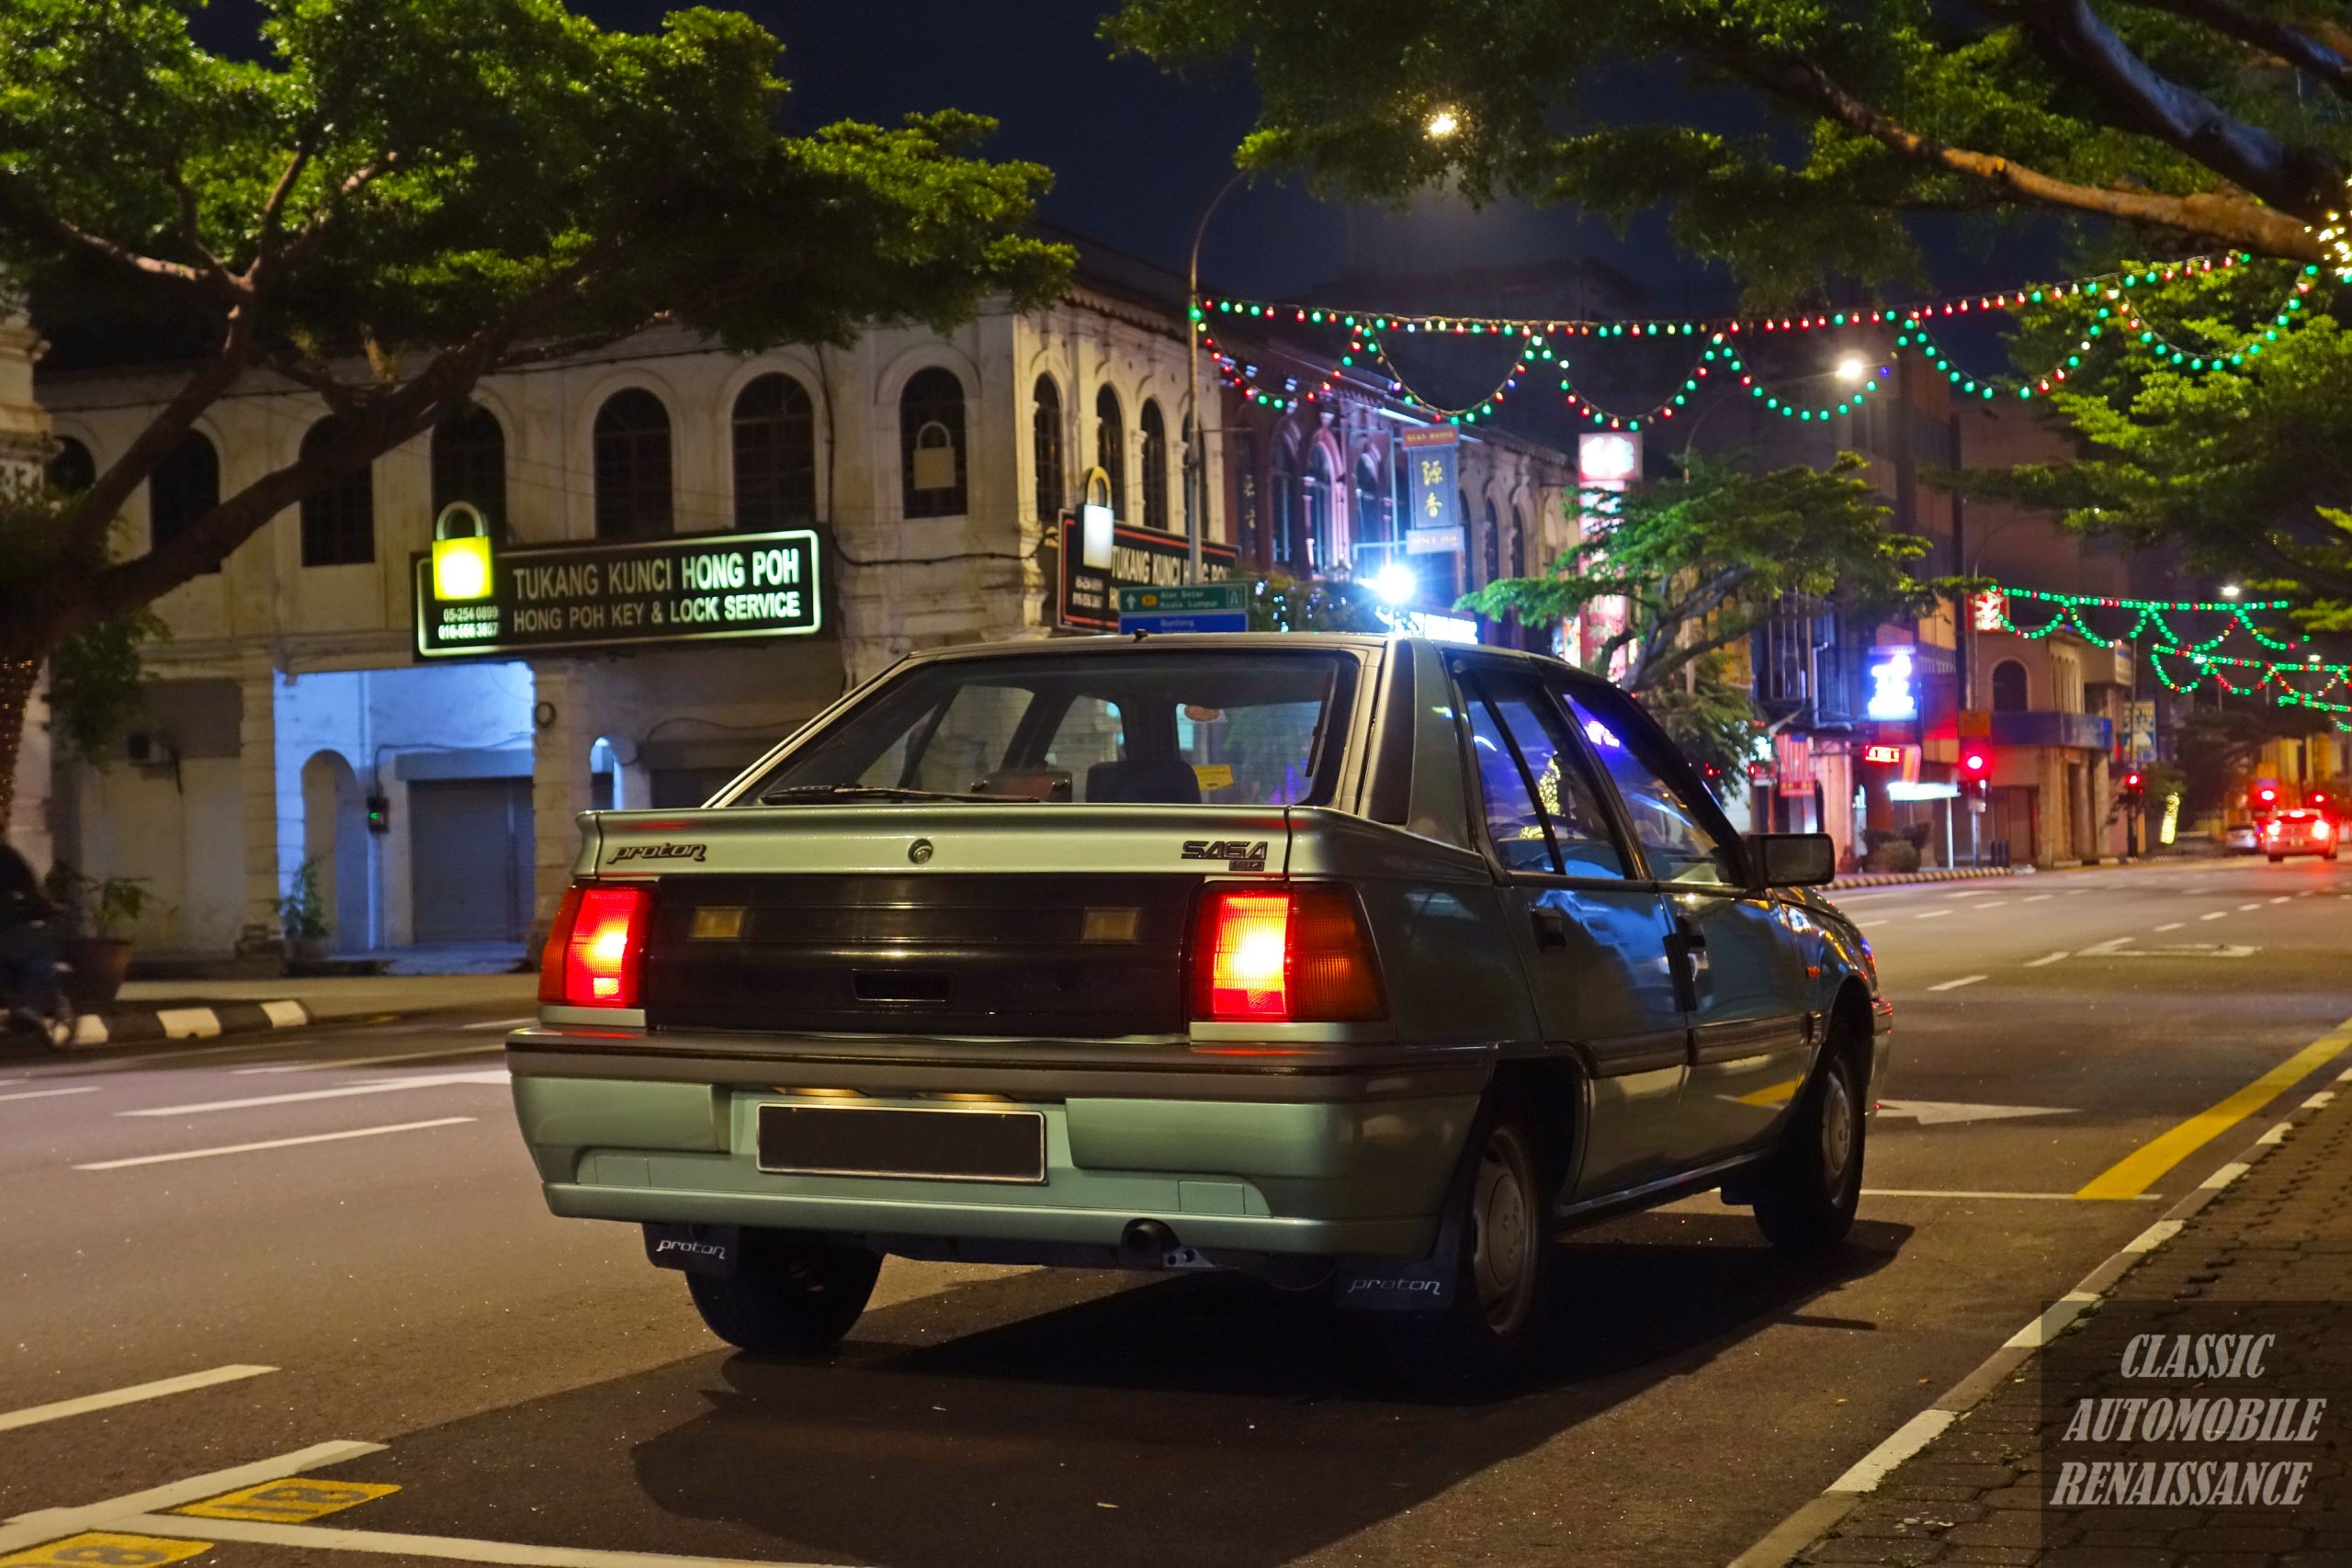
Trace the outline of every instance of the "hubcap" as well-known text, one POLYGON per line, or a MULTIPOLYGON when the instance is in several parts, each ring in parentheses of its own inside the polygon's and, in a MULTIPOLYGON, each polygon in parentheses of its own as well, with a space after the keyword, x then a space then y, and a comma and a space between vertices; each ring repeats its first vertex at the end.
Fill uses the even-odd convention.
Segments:
POLYGON ((1526 1146, 1515 1127, 1495 1127, 1483 1147, 1473 1203, 1473 1273, 1482 1312, 1490 1328, 1498 1334, 1514 1333, 1526 1318, 1532 1299, 1537 1242, 1532 1235, 1530 1201, 1532 1184, 1526 1146))
POLYGON ((1853 1094, 1844 1073, 1833 1068, 1825 1075, 1821 1100, 1822 1124, 1820 1130, 1822 1167, 1826 1190, 1832 1198, 1841 1197, 1846 1185, 1855 1141, 1853 1094))

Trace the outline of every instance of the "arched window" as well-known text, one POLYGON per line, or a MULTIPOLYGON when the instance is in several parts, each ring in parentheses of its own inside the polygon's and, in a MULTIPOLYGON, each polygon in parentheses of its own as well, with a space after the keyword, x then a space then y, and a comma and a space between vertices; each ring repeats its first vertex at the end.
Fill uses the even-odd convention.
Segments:
POLYGON ((87 491, 96 483, 96 470, 93 455, 83 442, 69 436, 56 437, 56 446, 46 466, 45 479, 51 489, 71 494, 87 491))
MULTIPOLYGON (((192 429, 186 433, 152 472, 148 480, 151 547, 159 547, 185 531, 190 525, 220 504, 220 463, 217 450, 210 439, 192 429)), ((205 570, 218 570, 217 562, 205 570)))
MULTIPOLYGON (((1351 522, 1352 534, 1360 547, 1364 542, 1391 539, 1393 536, 1381 465, 1376 452, 1368 446, 1360 456, 1353 471, 1351 522)), ((1394 552, 1379 552, 1384 559, 1394 552)))
POLYGON ((1051 523, 1059 517, 1065 504, 1065 479, 1063 450, 1063 417, 1057 387, 1051 376, 1039 376, 1034 391, 1033 436, 1036 517, 1042 522, 1051 523))
POLYGON ((1273 564, 1289 566, 1296 557, 1297 483, 1294 453, 1291 445, 1277 435, 1273 446, 1269 483, 1271 556, 1273 564))
POLYGON ((1170 526, 1168 498, 1168 443, 1163 417, 1156 400, 1146 400, 1140 417, 1142 442, 1141 464, 1143 491, 1141 512, 1144 526, 1166 532, 1170 526))
POLYGON ((1996 712, 2023 712, 2029 708, 2028 672, 2022 661, 2008 660, 1996 664, 1991 674, 1991 705, 1996 712))
POLYGON ((755 377, 736 397, 732 418, 732 457, 735 491, 735 525, 741 530, 765 531, 811 523, 816 517, 817 475, 814 411, 810 396, 798 381, 778 372, 755 377))
POLYGON ((1130 514, 1125 467, 1125 439, 1121 408, 1115 393, 1107 385, 1099 389, 1096 402, 1095 462, 1107 475, 1114 515, 1124 519, 1130 514))
POLYGON ((919 371, 908 380, 899 399, 903 513, 908 518, 964 515, 968 506, 964 389, 952 371, 934 367, 919 371))
MULTIPOLYGON (((369 563, 374 559, 372 464, 366 464, 304 499, 300 504, 301 557, 304 567, 369 563)), ((302 438, 300 455, 306 461, 320 454, 336 438, 340 422, 331 415, 314 423, 302 438)))
POLYGON ((1490 500, 1486 506, 1484 542, 1484 573, 1480 586, 1492 582, 1501 575, 1501 544, 1499 516, 1495 506, 1490 500))
POLYGON ((1323 575, 1334 570, 1336 549, 1333 511, 1334 476, 1328 446, 1320 441, 1313 443, 1302 485, 1303 512, 1307 540, 1308 564, 1311 573, 1323 575))
POLYGON ((479 405, 469 404, 445 416, 434 429, 431 444, 431 503, 435 520, 445 507, 460 501, 480 510, 493 538, 503 541, 507 536, 505 438, 497 416, 479 405))
POLYGON ((674 523, 671 422, 665 405, 651 391, 631 387, 612 394, 599 410, 594 426, 594 528, 599 538, 656 537, 673 532, 674 523))
POLYGON ((1510 575, 1516 578, 1527 576, 1529 557, 1525 513, 1515 505, 1511 516, 1511 541, 1510 554, 1510 575))

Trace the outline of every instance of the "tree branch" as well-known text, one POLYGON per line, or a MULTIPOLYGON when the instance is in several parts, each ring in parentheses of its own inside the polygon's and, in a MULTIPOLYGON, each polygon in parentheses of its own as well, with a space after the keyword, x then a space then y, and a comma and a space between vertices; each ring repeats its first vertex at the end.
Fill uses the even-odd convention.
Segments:
POLYGON ((2341 191, 2342 170, 2312 150, 2290 147, 2270 132, 2229 116, 2207 97, 2171 81, 2150 67, 2092 9, 2087 0, 2037 0, 2016 10, 2021 27, 2054 64, 2090 84, 2130 128, 2162 141, 2276 207, 2313 218, 2341 191))
POLYGON ((1715 57, 1759 85, 1873 140, 1906 159, 2003 188, 2024 201, 2198 233, 2270 256, 2304 262, 2324 261, 2315 237, 2300 219, 2244 198, 2208 192, 2179 197, 2090 186, 2050 176, 2002 156, 1949 146, 1908 129, 1844 88, 1811 62, 1779 62, 1718 53, 1715 57))
POLYGON ((2290 66, 2318 79, 2340 96, 2352 98, 2352 62, 2319 37, 2278 18, 2251 12, 2233 0, 2129 0, 2129 3, 2189 18, 2249 46, 2267 51, 2290 66))

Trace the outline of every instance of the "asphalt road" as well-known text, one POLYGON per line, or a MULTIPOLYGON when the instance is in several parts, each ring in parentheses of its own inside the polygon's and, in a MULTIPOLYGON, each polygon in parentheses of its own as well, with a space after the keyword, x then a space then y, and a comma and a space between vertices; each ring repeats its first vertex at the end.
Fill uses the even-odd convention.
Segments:
MULTIPOLYGON (((487 1561, 600 1568, 714 1559, 886 1565, 1420 1562, 1720 1565, 1846 1469, 2260 1131, 2263 1103, 2298 1099, 2345 1064, 2294 1057, 2352 1011, 2352 866, 2192 862, 1852 894, 1898 1009, 1894 1073, 1871 1138, 1861 1222, 1842 1257, 1798 1265, 1763 1249, 1746 1214, 1705 1198, 1587 1233, 1569 1249, 1576 1292, 1548 1372, 1526 1393, 1473 1408, 1412 1405, 1360 1375, 1319 1303, 1218 1280, 888 1264, 875 1304, 835 1361, 788 1367, 729 1356, 699 1327, 677 1278, 648 1269, 633 1230, 548 1218, 511 1122, 490 1013, 295 1032, 209 1048, 0 1065, 0 1520, 185 1484, 144 1501, 0 1527, 0 1564, 37 1542, 233 1489, 235 1470, 338 1440, 383 1446, 289 1467, 318 1480, 398 1487, 376 1496, 311 1491, 214 1526, 195 1564, 487 1561), (269 1368, 106 1407, 37 1408, 194 1373, 269 1368), (309 1528, 345 1534, 286 1534, 305 1506, 353 1503, 309 1528)), ((169 1548, 116 1545, 70 1562, 150 1562, 169 1548)))

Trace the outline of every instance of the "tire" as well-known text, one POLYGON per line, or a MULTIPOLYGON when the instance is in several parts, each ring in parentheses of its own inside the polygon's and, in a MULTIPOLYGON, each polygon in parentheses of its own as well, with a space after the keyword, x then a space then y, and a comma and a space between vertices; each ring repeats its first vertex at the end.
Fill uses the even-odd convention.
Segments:
POLYGON ((1370 1324, 1388 1371, 1413 1392, 1433 1398, 1473 1398, 1494 1393, 1522 1378, 1534 1363, 1550 1303, 1556 1257, 1550 1224, 1554 1188, 1534 1116, 1523 1099, 1506 1094, 1476 1127, 1476 1163, 1454 1214, 1460 1232, 1459 1264, 1451 1302, 1442 1312, 1387 1314, 1370 1324))
POLYGON ((2280 864, 2285 857, 2279 854, 2273 853, 2267 856, 2270 864, 2280 864))
POLYGON ((869 1250, 779 1232, 748 1229, 742 1232, 742 1255, 733 1273, 723 1277, 690 1273, 685 1276, 692 1298, 707 1326, 720 1338, 748 1353, 774 1357, 806 1357, 827 1353, 858 1319, 869 1299, 880 1267, 881 1256, 869 1250))
POLYGON ((1833 1025, 1820 1069, 1798 1105, 1783 1145, 1753 1187, 1755 1219, 1772 1246, 1792 1252, 1818 1251, 1837 1246, 1849 1232, 1858 1206, 1867 1125, 1854 1059, 1847 1046, 1845 1028, 1833 1025))

